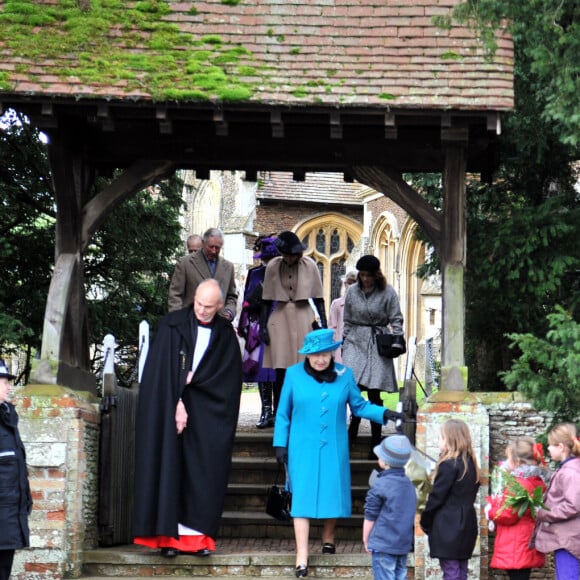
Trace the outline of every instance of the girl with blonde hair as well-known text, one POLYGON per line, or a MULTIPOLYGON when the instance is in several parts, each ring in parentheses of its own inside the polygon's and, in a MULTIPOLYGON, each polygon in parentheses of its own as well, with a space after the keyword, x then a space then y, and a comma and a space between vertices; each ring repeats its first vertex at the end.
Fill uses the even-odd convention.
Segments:
POLYGON ((542 445, 530 437, 524 436, 517 439, 509 444, 506 449, 506 460, 499 464, 500 474, 504 471, 511 475, 505 477, 505 484, 501 489, 493 490, 494 495, 489 498, 486 513, 496 530, 493 554, 490 566, 497 569, 506 570, 510 580, 526 580, 530 578, 532 568, 542 568, 545 564, 545 555, 528 546, 534 527, 535 514, 529 507, 520 515, 520 508, 509 505, 509 501, 514 495, 514 491, 510 488, 511 482, 515 482, 533 496, 539 487, 541 495, 547 487, 545 483, 550 477, 545 465, 542 445))
POLYGON ((439 558, 444 580, 467 580, 468 560, 472 555, 478 535, 478 522, 474 504, 480 484, 480 472, 472 445, 470 433, 465 421, 450 419, 441 426, 439 437, 439 448, 441 452, 435 471, 433 487, 420 520, 421 527, 428 536, 431 558, 439 558))
POLYGON ((557 580, 564 580, 580 578, 580 445, 576 425, 572 423, 562 423, 555 426, 548 435, 548 450, 553 461, 559 462, 559 466, 550 481, 543 500, 548 509, 538 509, 535 528, 531 543, 538 550, 545 553, 554 552, 554 561, 557 580))

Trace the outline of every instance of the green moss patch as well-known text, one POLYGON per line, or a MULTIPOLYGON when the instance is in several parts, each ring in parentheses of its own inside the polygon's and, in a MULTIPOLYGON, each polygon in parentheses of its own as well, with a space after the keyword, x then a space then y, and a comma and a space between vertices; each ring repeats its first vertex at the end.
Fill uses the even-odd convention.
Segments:
MULTIPOLYGON (((118 86, 120 80, 127 92, 146 91, 156 100, 206 100, 210 99, 243 100, 251 98, 255 91, 254 78, 258 73, 252 53, 242 46, 232 45, 216 35, 207 35, 197 39, 180 31, 177 26, 163 18, 172 13, 169 3, 163 0, 140 1, 133 3, 126 0, 92 0, 89 9, 80 9, 77 0, 59 0, 53 4, 40 4, 32 0, 6 0, 0 13, 0 42, 23 59, 22 73, 27 74, 30 67, 28 61, 51 61, 45 72, 64 79, 75 77, 85 84, 99 86, 118 86)), ((0 76, 0 90, 11 90, 8 75, 3 72, 0 76)), ((241 0, 222 0, 223 4, 236 6, 241 0)), ((193 6, 189 11, 190 15, 198 13, 193 6)))

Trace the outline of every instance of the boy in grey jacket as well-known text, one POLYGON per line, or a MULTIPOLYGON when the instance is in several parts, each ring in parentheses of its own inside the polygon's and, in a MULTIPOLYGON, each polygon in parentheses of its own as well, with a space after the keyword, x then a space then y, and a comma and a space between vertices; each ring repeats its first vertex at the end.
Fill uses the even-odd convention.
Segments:
POLYGON ((373 573, 375 580, 405 580, 407 576, 407 556, 413 546, 414 522, 417 500, 415 489, 409 478, 406 476, 404 468, 411 455, 411 444, 405 435, 393 435, 386 438, 373 449, 378 458, 378 464, 382 470, 374 482, 366 497, 363 530, 363 541, 366 551, 372 554, 373 573))

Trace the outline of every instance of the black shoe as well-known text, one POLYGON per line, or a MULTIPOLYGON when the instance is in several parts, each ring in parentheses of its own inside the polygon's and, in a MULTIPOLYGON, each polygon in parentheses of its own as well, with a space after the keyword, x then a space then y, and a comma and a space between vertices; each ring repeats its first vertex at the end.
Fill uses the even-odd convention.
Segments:
POLYGON ((205 548, 204 548, 197 551, 190 553, 194 556, 201 557, 206 557, 211 555, 211 551, 209 549, 205 548))
POLYGON ((268 411, 260 417, 260 421, 255 425, 259 429, 272 428, 274 425, 274 418, 271 412, 272 411, 268 411))
POLYGON ((179 550, 172 548, 161 548, 161 555, 168 558, 176 557, 179 553, 179 550))
POLYGON ((307 576, 308 574, 308 567, 306 564, 302 564, 295 567, 295 576, 298 578, 302 578, 307 576))
POLYGON ((322 547, 322 554, 334 554, 336 553, 336 549, 334 544, 332 543, 324 543, 322 547))

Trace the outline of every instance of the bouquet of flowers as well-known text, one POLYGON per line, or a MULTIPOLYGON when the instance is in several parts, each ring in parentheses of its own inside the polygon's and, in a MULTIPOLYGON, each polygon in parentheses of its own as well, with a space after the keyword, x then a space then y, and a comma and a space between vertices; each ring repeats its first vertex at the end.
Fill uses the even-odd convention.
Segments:
POLYGON ((489 518, 490 511, 494 505, 499 505, 504 494, 506 485, 505 476, 510 474, 509 473, 503 461, 493 468, 490 477, 490 495, 486 499, 485 514, 488 521, 488 528, 491 533, 495 530, 495 524, 492 519, 489 518))
POLYGON ((509 474, 509 469, 503 461, 496 466, 492 469, 492 472, 490 478, 490 490, 492 498, 501 498, 504 493, 506 485, 506 478, 509 474))
POLYGON ((519 483, 516 477, 504 469, 497 467, 492 473, 492 485, 493 495, 502 495, 503 499, 503 504, 497 512, 499 514, 507 508, 511 508, 521 518, 529 508, 533 520, 536 516, 536 511, 538 508, 549 509, 543 502, 543 491, 541 486, 537 486, 531 493, 519 483), (494 486, 494 482, 497 487, 494 486))

